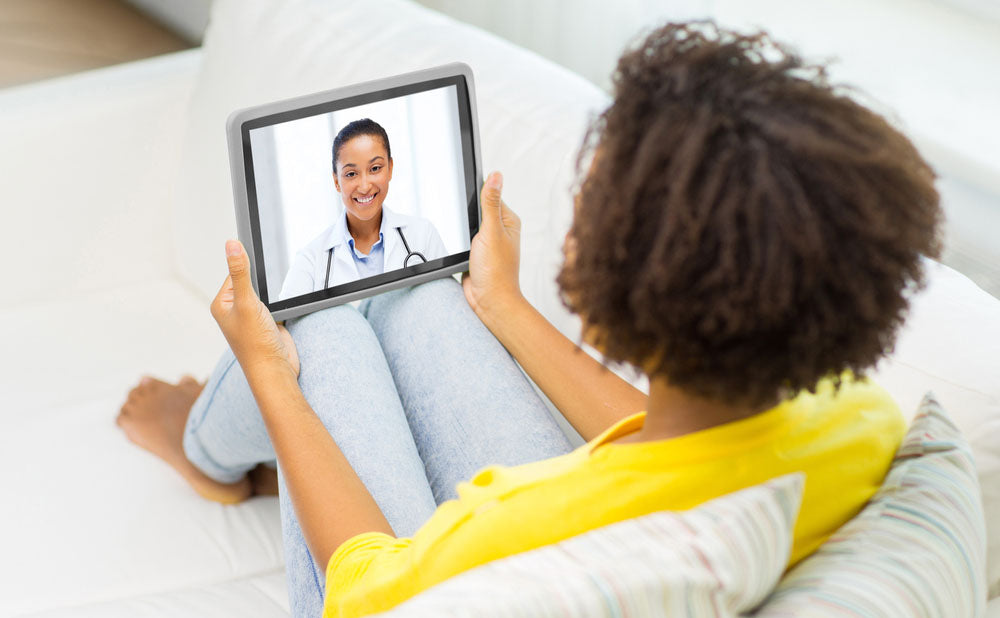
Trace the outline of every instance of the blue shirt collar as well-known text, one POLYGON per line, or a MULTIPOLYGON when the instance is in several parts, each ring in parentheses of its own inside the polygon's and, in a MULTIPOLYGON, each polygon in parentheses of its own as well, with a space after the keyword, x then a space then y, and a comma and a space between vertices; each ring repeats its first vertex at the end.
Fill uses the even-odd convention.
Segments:
MULTIPOLYGON (((342 244, 348 244, 355 253, 358 253, 354 247, 353 237, 350 234, 347 225, 346 210, 342 210, 328 238, 324 249, 327 250, 342 244)), ((384 241, 385 231, 392 228, 393 213, 383 206, 382 219, 380 225, 379 241, 376 242, 373 248, 384 241)), ((360 254, 356 254, 360 257, 365 257, 360 254)))
MULTIPOLYGON (((382 247, 384 236, 382 231, 380 229, 379 240, 374 243, 370 249, 368 255, 362 254, 355 246, 354 238, 348 234, 348 238, 347 242, 357 259, 365 259, 369 257, 382 247)), ((384 223, 385 217, 383 217, 383 225, 384 223)))

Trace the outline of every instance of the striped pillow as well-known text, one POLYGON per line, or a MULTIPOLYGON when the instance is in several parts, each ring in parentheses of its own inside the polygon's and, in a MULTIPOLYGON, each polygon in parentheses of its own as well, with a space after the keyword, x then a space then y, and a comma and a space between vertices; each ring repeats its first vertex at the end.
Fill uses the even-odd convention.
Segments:
POLYGON ((449 579, 383 615, 399 618, 451 616, 532 617, 627 617, 735 616, 757 606, 775 586, 787 563, 803 485, 803 474, 793 474, 713 500, 687 512, 660 512, 612 524, 551 545, 491 562, 449 579))
POLYGON ((982 617, 986 598, 985 569, 985 525, 979 485, 969 445, 930 393, 924 398, 882 487, 865 508, 813 554, 790 572, 756 615, 760 618, 795 616, 982 617))

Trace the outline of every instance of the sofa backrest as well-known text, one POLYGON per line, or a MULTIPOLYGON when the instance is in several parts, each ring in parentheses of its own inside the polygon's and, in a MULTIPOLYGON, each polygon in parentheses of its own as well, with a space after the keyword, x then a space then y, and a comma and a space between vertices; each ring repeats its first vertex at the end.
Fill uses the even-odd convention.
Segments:
POLYGON ((929 285, 912 300, 910 314, 899 335, 894 352, 880 364, 872 377, 889 391, 907 415, 916 409, 923 391, 932 391, 970 443, 975 459, 986 517, 988 550, 987 557, 988 583, 991 598, 1000 595, 1000 300, 985 292, 963 275, 946 266, 927 260, 929 285))

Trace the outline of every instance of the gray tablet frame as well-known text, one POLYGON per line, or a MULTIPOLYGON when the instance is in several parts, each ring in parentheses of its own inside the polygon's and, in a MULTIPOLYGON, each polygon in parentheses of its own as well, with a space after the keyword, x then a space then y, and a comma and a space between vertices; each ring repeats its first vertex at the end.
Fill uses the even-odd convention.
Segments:
MULTIPOLYGON (((260 277, 256 259, 261 249, 256 245, 251 225, 250 199, 248 192, 243 133, 243 124, 265 117, 330 103, 361 95, 371 95, 403 86, 411 86, 445 78, 464 77, 472 140, 473 171, 475 212, 477 219, 473 227, 478 230, 482 217, 479 193, 483 183, 479 128, 474 81, 471 68, 463 63, 453 63, 431 68, 238 110, 230 114, 226 125, 238 237, 246 249, 251 263, 251 278, 255 292, 260 295, 260 277)), ((418 272, 397 280, 318 300, 309 301, 290 307, 270 311, 277 322, 322 309, 358 300, 390 290, 414 285, 468 270, 468 258, 462 261, 425 272, 418 272)))

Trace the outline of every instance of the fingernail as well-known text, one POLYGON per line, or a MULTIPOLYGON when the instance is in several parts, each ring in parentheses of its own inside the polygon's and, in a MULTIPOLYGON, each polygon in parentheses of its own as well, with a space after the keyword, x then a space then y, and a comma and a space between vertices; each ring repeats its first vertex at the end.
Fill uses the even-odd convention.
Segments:
POLYGON ((498 190, 502 188, 503 180, 502 174, 499 172, 494 172, 487 178, 487 186, 493 189, 498 189, 498 190))
POLYGON ((238 256, 240 253, 240 246, 238 241, 232 240, 227 240, 226 245, 226 250, 227 256, 238 256))

